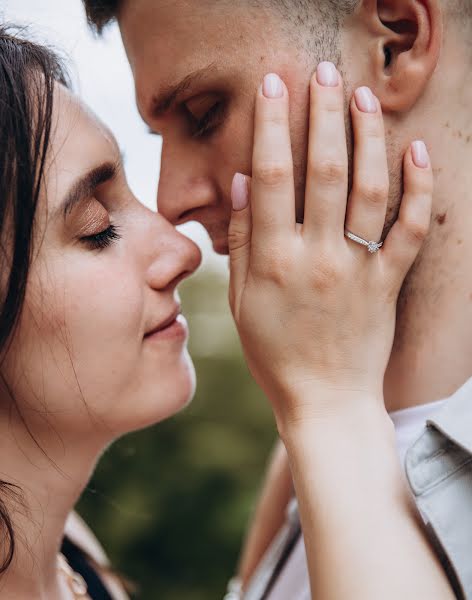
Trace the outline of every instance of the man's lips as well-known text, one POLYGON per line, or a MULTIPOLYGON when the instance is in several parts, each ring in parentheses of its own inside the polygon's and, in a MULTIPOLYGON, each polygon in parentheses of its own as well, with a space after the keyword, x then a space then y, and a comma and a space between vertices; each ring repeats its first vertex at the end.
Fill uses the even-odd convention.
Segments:
POLYGON ((173 311, 166 319, 161 322, 156 326, 149 330, 144 336, 145 339, 165 330, 172 326, 181 313, 181 307, 179 304, 173 311))

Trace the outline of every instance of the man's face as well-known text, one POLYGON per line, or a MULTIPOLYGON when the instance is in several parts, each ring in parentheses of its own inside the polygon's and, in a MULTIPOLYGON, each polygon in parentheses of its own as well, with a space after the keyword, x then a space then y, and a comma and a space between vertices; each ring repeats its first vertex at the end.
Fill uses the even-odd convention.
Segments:
POLYGON ((283 78, 291 93, 292 136, 296 178, 298 216, 302 215, 307 129, 308 79, 315 66, 308 61, 307 53, 295 46, 288 32, 283 30, 283 21, 273 13, 248 8, 245 3, 208 0, 177 0, 171 1, 136 0, 124 3, 119 21, 124 43, 135 78, 138 106, 142 116, 151 129, 163 135, 163 148, 158 199, 160 212, 174 224, 195 220, 201 222, 211 236, 215 251, 227 254, 227 233, 231 211, 230 189, 234 172, 251 173, 253 110, 256 90, 266 73, 275 71, 283 78))

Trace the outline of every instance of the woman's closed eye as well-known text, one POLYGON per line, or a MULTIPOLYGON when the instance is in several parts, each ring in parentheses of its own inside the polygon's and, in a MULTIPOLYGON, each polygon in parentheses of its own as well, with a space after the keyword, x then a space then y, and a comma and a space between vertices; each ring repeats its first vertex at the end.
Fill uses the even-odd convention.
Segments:
POLYGON ((87 202, 85 206, 78 207, 71 216, 71 220, 74 228, 74 237, 81 245, 85 245, 89 250, 103 250, 122 237, 119 232, 119 227, 111 221, 109 212, 103 205, 94 198, 90 198, 87 202))
POLYGON ((80 241, 87 245, 90 249, 95 250, 102 250, 106 248, 111 245, 115 241, 121 239, 118 226, 111 223, 106 229, 105 229, 96 234, 85 236, 80 238, 80 241))

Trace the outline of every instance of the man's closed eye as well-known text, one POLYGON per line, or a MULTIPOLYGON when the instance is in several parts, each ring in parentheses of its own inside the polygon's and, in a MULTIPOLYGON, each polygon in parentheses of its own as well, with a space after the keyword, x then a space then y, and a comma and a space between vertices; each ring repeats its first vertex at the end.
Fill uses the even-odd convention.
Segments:
POLYGON ((205 138, 212 134, 221 123, 224 117, 226 105, 223 99, 215 94, 209 94, 204 96, 200 96, 192 99, 184 104, 184 110, 189 122, 192 137, 197 138, 205 138))

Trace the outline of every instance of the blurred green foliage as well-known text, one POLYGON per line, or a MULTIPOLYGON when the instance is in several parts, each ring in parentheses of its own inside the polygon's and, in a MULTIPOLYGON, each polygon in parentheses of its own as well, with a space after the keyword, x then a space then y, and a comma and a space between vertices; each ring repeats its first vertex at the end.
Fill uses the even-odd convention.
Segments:
POLYGON ((190 350, 196 367, 198 382, 197 395, 189 408, 169 421, 142 432, 127 436, 107 450, 79 504, 79 510, 105 547, 115 567, 140 586, 136 597, 145 600, 209 600, 222 598, 227 581, 234 571, 246 525, 254 505, 267 458, 275 440, 275 430, 267 402, 251 378, 245 365, 227 304, 227 281, 223 273, 206 270, 182 286, 181 294, 191 333, 190 350))

